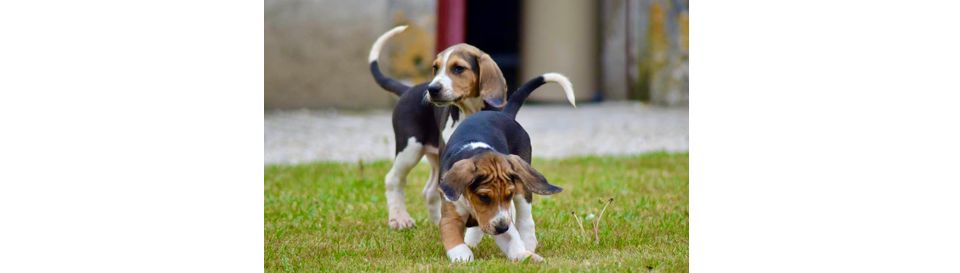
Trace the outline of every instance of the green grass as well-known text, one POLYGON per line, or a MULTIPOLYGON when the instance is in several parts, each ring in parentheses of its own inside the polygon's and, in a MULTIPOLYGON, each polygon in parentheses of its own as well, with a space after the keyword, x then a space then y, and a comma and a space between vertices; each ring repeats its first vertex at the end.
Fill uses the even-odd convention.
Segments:
POLYGON ((438 228, 429 222, 420 192, 428 176, 429 165, 421 162, 410 175, 406 189, 408 210, 417 223, 414 229, 399 231, 388 229, 383 177, 391 166, 388 161, 359 164, 337 163, 320 163, 291 166, 265 166, 264 249, 265 272, 311 272, 320 271, 353 272, 365 271, 398 272, 470 271, 493 272, 571 271, 684 272, 688 270, 688 154, 653 153, 627 157, 587 157, 558 160, 535 159, 533 166, 544 174, 551 183, 564 188, 564 192, 548 197, 536 196, 533 209, 539 243, 537 252, 546 259, 546 263, 512 262, 506 259, 490 237, 486 237, 474 251, 477 260, 467 264, 451 264, 446 257, 439 236, 438 228), (590 213, 598 215, 603 205, 600 200, 615 198, 600 221, 599 244, 594 239, 591 220, 583 222, 587 233, 581 233, 571 211, 575 211, 581 218, 590 213))

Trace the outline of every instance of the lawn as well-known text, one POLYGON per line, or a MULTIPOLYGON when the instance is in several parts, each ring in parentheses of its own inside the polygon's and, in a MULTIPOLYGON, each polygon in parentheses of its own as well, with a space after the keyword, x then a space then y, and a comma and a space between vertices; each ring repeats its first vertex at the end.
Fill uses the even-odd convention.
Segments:
POLYGON ((430 222, 420 193, 429 171, 428 163, 420 163, 409 176, 406 189, 408 210, 417 223, 414 229, 396 231, 388 228, 383 179, 391 164, 387 161, 356 163, 318 163, 289 166, 265 166, 264 197, 264 264, 266 272, 358 272, 363 271, 406 272, 465 271, 498 272, 569 271, 684 272, 688 271, 688 154, 653 153, 626 157, 582 157, 556 160, 534 159, 533 166, 544 174, 552 184, 562 187, 564 191, 552 196, 535 198, 533 210, 539 241, 537 252, 546 259, 546 263, 512 262, 506 259, 489 236, 473 251, 477 260, 466 264, 450 264, 440 241, 438 228, 430 222), (599 242, 594 239, 593 224, 608 198, 614 199, 600 219, 599 242), (572 211, 579 215, 586 232, 581 232, 572 211))

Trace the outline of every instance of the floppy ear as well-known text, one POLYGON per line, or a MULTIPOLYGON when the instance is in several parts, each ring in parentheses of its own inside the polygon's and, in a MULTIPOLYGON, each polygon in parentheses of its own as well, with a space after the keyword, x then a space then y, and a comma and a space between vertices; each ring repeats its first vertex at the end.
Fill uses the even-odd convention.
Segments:
POLYGON ((503 75, 500 69, 489 55, 489 54, 484 53, 478 57, 479 75, 478 88, 480 91, 480 97, 488 104, 497 108, 503 108, 506 104, 507 86, 503 75))
POLYGON ((525 190, 534 193, 541 195, 549 195, 561 192, 562 188, 549 184, 546 178, 540 173, 534 169, 525 161, 520 157, 516 155, 509 155, 509 161, 514 170, 521 180, 525 190))
POLYGON ((464 189, 472 183, 476 176, 476 166, 472 159, 464 159, 456 162, 443 176, 439 184, 439 185, 444 194, 444 197, 450 202, 458 200, 464 189))

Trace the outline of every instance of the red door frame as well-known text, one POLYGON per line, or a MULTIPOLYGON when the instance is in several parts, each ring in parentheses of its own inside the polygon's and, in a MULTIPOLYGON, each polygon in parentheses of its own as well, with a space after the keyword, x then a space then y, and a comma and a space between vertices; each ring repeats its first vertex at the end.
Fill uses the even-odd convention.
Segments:
POLYGON ((438 53, 448 47, 456 44, 465 42, 466 0, 437 0, 437 25, 436 34, 437 36, 435 50, 438 53))

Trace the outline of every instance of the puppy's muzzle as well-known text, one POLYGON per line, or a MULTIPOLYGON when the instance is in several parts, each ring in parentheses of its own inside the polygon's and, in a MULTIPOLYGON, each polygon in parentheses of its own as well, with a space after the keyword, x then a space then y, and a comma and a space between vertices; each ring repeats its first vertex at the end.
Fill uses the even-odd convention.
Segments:
POLYGON ((427 90, 429 94, 431 99, 434 99, 439 98, 442 87, 440 84, 432 84, 427 87, 427 90))
POLYGON ((507 225, 504 225, 500 226, 495 226, 495 235, 501 234, 505 232, 509 229, 509 226, 507 225))
POLYGON ((509 220, 504 218, 499 217, 494 220, 494 221, 490 222, 494 229, 494 233, 491 235, 496 235, 501 234, 509 230, 510 222, 509 220))

